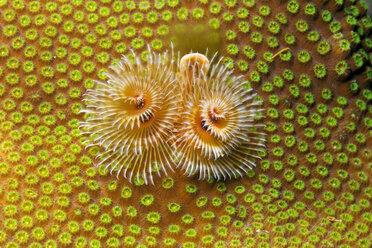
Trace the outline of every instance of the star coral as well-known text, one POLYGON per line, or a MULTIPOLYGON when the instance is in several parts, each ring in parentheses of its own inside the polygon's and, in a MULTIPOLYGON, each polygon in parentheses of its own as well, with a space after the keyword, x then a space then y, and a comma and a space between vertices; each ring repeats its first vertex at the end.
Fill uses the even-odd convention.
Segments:
POLYGON ((70 0, 48 1, 0 0, 1 27, 0 46, 0 194, 1 210, 0 247, 224 247, 371 247, 371 203, 371 131, 372 123, 371 92, 371 19, 367 14, 367 4, 364 0, 289 1, 234 0, 218 1, 206 0, 184 1, 180 0, 128 1, 107 0, 93 1, 70 0), (213 180, 200 181, 170 172, 166 178, 154 178, 155 187, 145 186, 143 178, 136 178, 132 184, 114 178, 103 167, 93 168, 99 147, 84 148, 85 138, 78 129, 79 123, 84 121, 82 96, 96 85, 95 80, 105 81, 109 66, 133 49, 145 61, 147 57, 147 44, 159 53, 169 48, 170 41, 174 42, 176 50, 205 52, 206 47, 212 47, 225 57, 223 63, 246 80, 245 89, 254 88, 265 112, 265 130, 268 134, 267 150, 259 166, 249 171, 246 177, 221 183, 213 180), (146 199, 153 199, 151 205, 143 205, 142 198, 146 199))

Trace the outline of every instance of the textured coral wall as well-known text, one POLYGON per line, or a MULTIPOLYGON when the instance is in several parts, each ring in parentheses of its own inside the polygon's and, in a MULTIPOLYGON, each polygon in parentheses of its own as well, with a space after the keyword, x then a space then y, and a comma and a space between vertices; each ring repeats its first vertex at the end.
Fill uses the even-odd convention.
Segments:
POLYGON ((268 0, 217 1, 197 0, 118 1, 114 0, 88 1, 74 0, 44 1, 0 0, 0 220, 0 247, 22 247, 362 247, 371 247, 371 229, 372 114, 371 99, 372 59, 371 22, 365 1, 345 0, 286 1, 268 0), (84 118, 80 111, 84 106, 83 95, 86 90, 95 87, 95 80, 104 80, 109 66, 133 49, 146 61, 147 45, 157 52, 170 47, 170 41, 182 52, 209 49, 225 56, 224 63, 247 80, 246 88, 254 88, 263 102, 267 139, 267 151, 257 166, 242 178, 220 182, 187 178, 177 171, 166 178, 157 178, 154 185, 144 185, 140 178, 133 184, 111 175, 101 167, 96 170, 98 147, 85 148, 83 143, 86 138, 77 127, 84 118))

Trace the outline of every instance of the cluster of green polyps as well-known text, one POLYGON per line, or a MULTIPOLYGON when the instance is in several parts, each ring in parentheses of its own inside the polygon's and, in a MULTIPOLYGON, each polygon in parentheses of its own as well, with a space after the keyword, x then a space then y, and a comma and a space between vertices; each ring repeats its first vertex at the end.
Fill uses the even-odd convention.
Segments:
POLYGON ((72 0, 44 1, 0 0, 1 29, 0 42, 0 197, 1 207, 0 246, 9 248, 24 247, 300 247, 354 247, 365 248, 371 246, 371 138, 372 115, 370 82, 372 77, 371 60, 371 18, 366 14, 367 8, 364 0, 336 0, 320 1, 288 0, 284 1, 266 0, 211 0, 179 1, 175 0, 133 1, 105 0, 90 1, 72 0), (109 66, 118 62, 123 55, 131 57, 131 49, 145 61, 148 53, 147 46, 159 53, 168 49, 171 40, 178 49, 197 51, 192 40, 187 40, 190 47, 184 46, 180 34, 192 33, 200 48, 212 47, 224 57, 223 63, 237 74, 244 74, 245 89, 253 88, 258 94, 266 113, 264 121, 267 135, 267 150, 261 163, 244 178, 222 182, 197 180, 174 173, 165 178, 154 178, 154 186, 145 186, 143 180, 134 180, 134 184, 117 179, 102 167, 95 169, 96 156, 100 151, 99 147, 84 148, 85 137, 78 128, 85 116, 79 111, 87 106, 82 100, 86 90, 96 88, 95 80, 106 81, 109 66))

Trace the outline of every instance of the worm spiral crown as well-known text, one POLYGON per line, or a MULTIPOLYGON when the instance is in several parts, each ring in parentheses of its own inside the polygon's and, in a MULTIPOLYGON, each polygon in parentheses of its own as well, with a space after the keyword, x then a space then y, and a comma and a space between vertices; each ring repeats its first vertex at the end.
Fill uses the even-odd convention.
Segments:
POLYGON ((257 130, 258 126, 255 122, 255 118, 260 110, 256 108, 255 95, 250 91, 245 91, 243 87, 244 81, 239 77, 233 76, 233 72, 220 64, 221 60, 207 73, 201 65, 209 65, 199 53, 194 56, 189 56, 181 60, 181 74, 185 77, 179 82, 190 81, 190 92, 185 98, 185 104, 180 123, 177 128, 176 141, 178 156, 178 164, 189 176, 200 172, 200 179, 209 179, 213 178, 220 179, 244 174, 255 165, 255 159, 259 159, 259 152, 263 151, 264 143, 263 134, 257 130), (189 80, 190 75, 194 75, 193 80, 189 80))
POLYGON ((123 171, 124 176, 131 180, 132 176, 142 176, 147 184, 147 176, 153 182, 152 173, 156 172, 160 175, 161 170, 166 174, 166 167, 173 168, 169 159, 171 151, 168 142, 173 126, 179 112, 178 96, 174 86, 175 74, 171 57, 168 53, 160 54, 150 53, 147 64, 143 64, 139 59, 133 63, 126 57, 118 64, 111 67, 112 72, 108 74, 108 82, 98 82, 96 89, 88 91, 86 99, 89 103, 85 112, 93 116, 82 125, 89 129, 92 139, 92 145, 100 145, 105 150, 100 154, 101 164, 105 164, 112 172, 114 171, 118 174, 123 171))

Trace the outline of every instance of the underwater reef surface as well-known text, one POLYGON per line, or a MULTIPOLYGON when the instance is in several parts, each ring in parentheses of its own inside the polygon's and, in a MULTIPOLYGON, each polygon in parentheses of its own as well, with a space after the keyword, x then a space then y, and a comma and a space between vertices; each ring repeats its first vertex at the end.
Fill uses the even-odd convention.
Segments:
POLYGON ((278 1, 274 0, 184 0, 127 1, 113 0, 89 1, 76 0, 42 1, 0 0, 0 219, 0 247, 185 247, 371 247, 371 234, 372 110, 371 101, 372 61, 371 18, 365 1, 351 0, 278 1), (82 134, 78 124, 87 117, 79 111, 85 107, 84 93, 96 85, 95 80, 106 81, 105 72, 125 54, 133 59, 131 48, 146 61, 149 47, 158 53, 170 49, 172 42, 176 51, 186 54, 191 50, 224 56, 224 64, 246 80, 245 89, 253 88, 262 100, 263 116, 256 119, 264 124, 267 135, 266 149, 256 167, 243 177, 224 181, 204 180, 186 176, 177 169, 166 177, 154 177, 154 185, 146 185, 140 177, 133 184, 121 177, 116 178, 102 167, 96 168, 99 147, 85 147, 86 136, 82 134))

